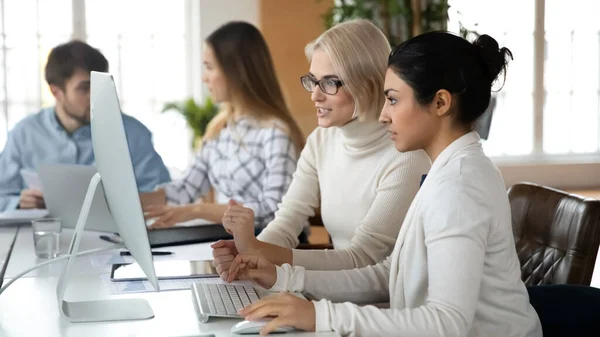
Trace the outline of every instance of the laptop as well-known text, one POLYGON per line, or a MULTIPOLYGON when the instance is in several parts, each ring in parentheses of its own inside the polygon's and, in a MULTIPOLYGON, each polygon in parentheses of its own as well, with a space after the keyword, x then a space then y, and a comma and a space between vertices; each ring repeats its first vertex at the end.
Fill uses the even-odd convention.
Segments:
MULTIPOLYGON (((51 217, 61 218, 64 228, 75 228, 91 178, 97 172, 95 167, 82 165, 56 164, 47 164, 39 167, 38 174, 43 187, 45 203, 51 217)), ((198 219, 179 224, 174 227, 147 231, 151 248, 179 245, 217 241, 223 239, 232 239, 231 235, 227 233, 221 224, 214 224, 202 219, 198 219)), ((102 183, 97 187, 85 228, 87 230, 103 232, 117 232, 117 227, 110 213, 104 194, 102 183)), ((148 225, 153 221, 149 220, 148 225)))
MULTIPOLYGON (((97 172, 96 168, 92 166, 60 164, 54 164, 50 165, 41 165, 37 170, 43 189, 45 203, 51 217, 61 218, 63 227, 68 228, 75 228, 89 185, 91 179, 97 172)), ((85 229, 88 230, 106 232, 116 232, 117 228, 108 210, 108 206, 104 197, 104 191, 101 183, 96 190, 85 229)))

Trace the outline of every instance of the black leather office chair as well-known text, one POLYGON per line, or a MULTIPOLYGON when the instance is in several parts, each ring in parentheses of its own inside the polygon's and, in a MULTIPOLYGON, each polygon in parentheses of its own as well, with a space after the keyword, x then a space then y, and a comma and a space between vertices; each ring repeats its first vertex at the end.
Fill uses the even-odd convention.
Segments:
POLYGON ((569 284, 589 285, 591 280, 600 243, 600 201, 592 198, 585 198, 543 186, 526 183, 521 183, 511 187, 508 193, 511 206, 514 238, 522 270, 522 278, 526 285, 569 284))

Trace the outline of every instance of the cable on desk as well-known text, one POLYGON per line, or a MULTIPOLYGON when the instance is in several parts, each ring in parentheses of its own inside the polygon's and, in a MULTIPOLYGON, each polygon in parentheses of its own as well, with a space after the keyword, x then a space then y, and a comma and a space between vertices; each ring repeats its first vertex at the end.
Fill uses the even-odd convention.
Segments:
POLYGON ((17 226, 16 229, 15 234, 11 243, 6 257, 1 271, 0 272, 0 287, 2 287, 4 279, 4 276, 6 272, 14 246, 21 226, 17 226))
MULTIPOLYGON (((36 265, 22 272, 14 277, 5 285, 0 289, 0 295, 13 283, 18 279, 30 272, 34 270, 49 264, 55 263, 55 262, 67 259, 71 256, 71 254, 67 254, 36 265)), ((119 244, 110 247, 106 247, 100 248, 79 252, 74 256, 82 256, 89 255, 105 251, 107 251, 119 248, 123 248, 124 246, 123 244, 119 244)))

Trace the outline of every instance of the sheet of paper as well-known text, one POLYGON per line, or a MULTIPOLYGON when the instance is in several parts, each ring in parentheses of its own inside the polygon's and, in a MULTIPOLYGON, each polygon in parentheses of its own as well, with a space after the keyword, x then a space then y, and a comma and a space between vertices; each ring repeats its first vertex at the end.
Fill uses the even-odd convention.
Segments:
MULTIPOLYGON (((134 281, 114 282, 110 280, 110 275, 105 274, 100 276, 101 277, 106 288, 111 295, 148 292, 156 291, 148 281, 134 281)), ((185 290, 190 289, 192 284, 199 282, 208 283, 229 284, 219 278, 194 278, 190 279, 159 280, 160 291, 185 290)), ((236 281, 231 283, 234 284, 252 285, 251 281, 236 281)))
POLYGON ((21 176, 29 189, 35 189, 42 190, 42 184, 40 179, 38 175, 35 171, 23 169, 20 172, 21 176))
POLYGON ((49 212, 44 209, 24 209, 26 210, 19 209, 14 210, 9 210, 4 212, 0 212, 0 225, 8 225, 18 223, 23 223, 42 218, 48 216, 49 212))

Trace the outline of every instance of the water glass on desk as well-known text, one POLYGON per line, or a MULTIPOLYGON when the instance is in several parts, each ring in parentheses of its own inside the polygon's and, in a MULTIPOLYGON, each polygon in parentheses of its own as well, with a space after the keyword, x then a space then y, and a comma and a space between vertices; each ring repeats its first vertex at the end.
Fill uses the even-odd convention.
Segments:
POLYGON ((45 219, 33 220, 32 223, 34 242, 36 257, 41 258, 49 259, 57 257, 59 252, 59 238, 61 230, 61 220, 56 218, 49 218, 45 219))

